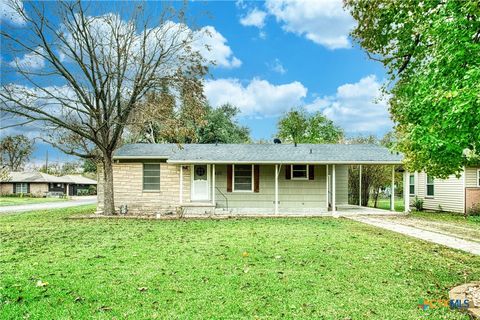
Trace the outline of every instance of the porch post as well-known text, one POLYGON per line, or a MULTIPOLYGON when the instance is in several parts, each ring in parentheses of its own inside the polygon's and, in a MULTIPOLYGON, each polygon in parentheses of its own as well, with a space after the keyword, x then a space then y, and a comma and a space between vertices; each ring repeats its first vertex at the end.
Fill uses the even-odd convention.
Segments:
POLYGON ((335 214, 336 212, 336 167, 334 163, 332 166, 332 187, 331 185, 332 191, 331 189, 332 195, 332 213, 335 214))
POLYGON ((395 211, 395 204, 394 200, 395 195, 394 191, 395 173, 395 167, 396 166, 392 165, 392 172, 391 189, 391 204, 390 209, 391 211, 395 211))
POLYGON ((183 165, 179 165, 179 171, 180 169, 179 176, 179 203, 182 204, 183 204, 183 165))
POLYGON ((409 186, 410 174, 409 172, 405 170, 404 173, 403 180, 404 184, 404 212, 407 213, 411 210, 410 209, 409 207, 410 205, 410 201, 409 199, 410 195, 409 186))
POLYGON ((275 196, 274 213, 277 214, 278 214, 278 177, 279 175, 278 164, 275 164, 275 196))
POLYGON ((214 206, 214 207, 216 206, 215 199, 215 190, 216 192, 215 185, 215 164, 212 164, 212 203, 214 206))
POLYGON ((325 193, 326 199, 326 209, 328 213, 329 205, 329 183, 328 179, 329 171, 329 166, 327 163, 326 168, 326 195, 325 193))
POLYGON ((362 165, 360 165, 359 168, 359 206, 362 206, 362 165))

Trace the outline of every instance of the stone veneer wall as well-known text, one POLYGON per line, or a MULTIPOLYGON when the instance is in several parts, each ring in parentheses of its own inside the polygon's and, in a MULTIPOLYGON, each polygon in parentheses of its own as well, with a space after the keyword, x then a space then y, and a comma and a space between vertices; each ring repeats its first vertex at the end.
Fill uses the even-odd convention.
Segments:
MULTIPOLYGON (((149 215, 159 213, 175 212, 179 204, 179 193, 180 189, 179 182, 179 175, 180 166, 168 164, 164 162, 160 164, 160 191, 143 191, 143 162, 122 162, 113 164, 114 194, 115 207, 118 211, 121 205, 127 205, 129 214, 141 215, 144 214, 149 215)), ((183 202, 190 202, 190 168, 186 166, 183 170, 183 202)), ((103 173, 99 167, 98 174, 102 179, 98 179, 97 195, 98 199, 97 212, 103 211, 103 173)))
MULTIPOLYGON (((40 197, 45 195, 46 192, 48 192, 48 183, 29 183, 30 190, 30 194, 40 197)), ((13 183, 1 183, 0 186, 0 194, 5 195, 9 195, 13 194, 13 183)))

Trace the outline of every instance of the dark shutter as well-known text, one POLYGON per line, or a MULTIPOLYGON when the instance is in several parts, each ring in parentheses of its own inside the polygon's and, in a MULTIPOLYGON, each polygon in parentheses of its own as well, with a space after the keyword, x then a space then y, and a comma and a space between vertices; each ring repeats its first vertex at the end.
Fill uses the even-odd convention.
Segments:
POLYGON ((16 187, 17 183, 13 183, 12 186, 13 184, 13 194, 16 194, 16 187))
POLYGON ((314 165, 310 165, 308 166, 309 176, 309 180, 314 180, 314 171, 315 167, 314 165))
POLYGON ((232 192, 232 165, 227 165, 227 192, 232 192))
POLYGON ((30 194, 30 183, 27 183, 27 193, 30 194))
POLYGON ((254 165, 254 192, 257 193, 259 192, 259 183, 260 179, 259 174, 259 165, 254 165))
POLYGON ((285 165, 285 178, 286 180, 290 180, 291 178, 291 165, 285 165))

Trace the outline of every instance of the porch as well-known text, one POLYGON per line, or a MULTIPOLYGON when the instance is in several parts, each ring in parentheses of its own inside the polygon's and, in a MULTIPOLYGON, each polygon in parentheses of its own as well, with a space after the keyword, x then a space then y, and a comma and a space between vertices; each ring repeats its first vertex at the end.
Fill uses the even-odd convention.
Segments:
MULTIPOLYGON (((359 205, 348 204, 348 166, 354 164, 307 164, 303 163, 285 164, 249 164, 201 163, 199 164, 184 164, 178 165, 179 179, 179 206, 185 215, 254 216, 321 216, 380 215, 391 214, 394 210, 394 198, 395 192, 391 192, 391 202, 390 211, 361 206, 362 200, 362 189, 359 190, 359 205)), ((408 192, 408 172, 403 172, 403 187, 405 203, 405 212, 409 211, 408 192)), ((395 165, 391 165, 392 171, 391 190, 395 190, 395 165)), ((359 186, 363 185, 359 174, 359 186)), ((361 170, 363 164, 357 164, 361 170)))

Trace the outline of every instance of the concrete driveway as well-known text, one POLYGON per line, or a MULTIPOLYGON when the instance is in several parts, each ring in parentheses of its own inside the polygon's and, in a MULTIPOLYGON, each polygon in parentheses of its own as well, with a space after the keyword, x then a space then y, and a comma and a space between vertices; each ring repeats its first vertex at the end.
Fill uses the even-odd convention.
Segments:
POLYGON ((0 214, 18 213, 23 212, 39 210, 45 210, 52 209, 73 207, 82 205, 95 204, 97 200, 96 196, 86 196, 84 197, 78 197, 74 199, 68 201, 58 202, 42 203, 32 204, 19 205, 9 206, 0 207, 0 214))

